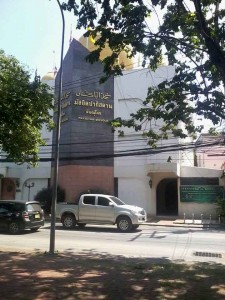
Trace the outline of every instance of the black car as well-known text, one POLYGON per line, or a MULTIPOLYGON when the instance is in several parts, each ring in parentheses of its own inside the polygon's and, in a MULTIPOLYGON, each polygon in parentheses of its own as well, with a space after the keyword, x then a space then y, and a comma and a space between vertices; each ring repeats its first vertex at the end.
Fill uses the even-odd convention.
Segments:
POLYGON ((12 234, 17 234, 26 229, 30 229, 33 231, 37 231, 40 227, 44 225, 44 214, 39 202, 35 201, 26 202, 22 201, 12 200, 0 200, 0 230, 6 230, 12 234))

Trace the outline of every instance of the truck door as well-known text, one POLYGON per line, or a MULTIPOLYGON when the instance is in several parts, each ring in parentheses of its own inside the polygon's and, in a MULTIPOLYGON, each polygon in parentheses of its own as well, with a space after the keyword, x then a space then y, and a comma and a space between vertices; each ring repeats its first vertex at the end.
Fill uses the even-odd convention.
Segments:
POLYGON ((92 195, 84 195, 79 204, 79 221, 85 222, 90 221, 92 222, 95 221, 96 207, 95 203, 96 197, 92 195))
POLYGON ((106 223, 114 223, 114 207, 109 204, 112 203, 108 198, 102 196, 98 196, 97 198, 96 213, 96 221, 106 223))

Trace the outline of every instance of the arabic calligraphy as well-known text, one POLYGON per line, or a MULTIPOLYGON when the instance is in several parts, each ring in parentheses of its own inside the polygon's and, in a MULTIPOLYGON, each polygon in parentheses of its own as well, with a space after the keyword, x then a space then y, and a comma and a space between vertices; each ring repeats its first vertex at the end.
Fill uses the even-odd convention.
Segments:
POLYGON ((63 102, 61 105, 62 109, 67 107, 68 106, 72 105, 71 104, 71 102, 69 101, 65 101, 67 102, 63 102))
MULTIPOLYGON (((79 115, 77 118, 81 120, 100 122, 108 122, 108 117, 106 118, 103 117, 105 110, 113 110, 113 105, 112 101, 111 96, 108 92, 92 91, 84 90, 74 91, 72 92, 68 91, 64 91, 61 97, 61 124, 70 120, 70 118, 67 114, 72 108, 73 105, 82 107, 84 116, 79 115), (110 100, 106 101, 103 100, 110 100)), ((58 110, 57 106, 57 102, 55 99, 54 112, 58 110)), ((80 108, 77 111, 80 115, 81 114, 80 108)))
POLYGON ((71 93, 72 92, 65 92, 65 94, 64 92, 62 96, 61 99, 62 100, 68 99, 71 93))
POLYGON ((106 93, 104 93, 96 91, 90 92, 86 90, 82 91, 80 91, 75 93, 76 96, 78 97, 82 96, 80 97, 96 98, 94 99, 108 100, 111 96, 110 94, 106 93))

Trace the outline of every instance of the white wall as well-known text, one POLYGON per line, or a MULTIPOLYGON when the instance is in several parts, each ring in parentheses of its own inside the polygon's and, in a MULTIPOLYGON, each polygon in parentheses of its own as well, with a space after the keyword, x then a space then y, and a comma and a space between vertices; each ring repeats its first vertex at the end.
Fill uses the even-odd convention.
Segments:
MULTIPOLYGON (((115 118, 120 117, 123 119, 130 119, 130 114, 136 112, 143 107, 143 102, 147 96, 148 88, 151 86, 156 86, 165 79, 170 80, 175 74, 175 68, 172 66, 162 66, 154 72, 149 69, 134 69, 123 72, 123 76, 119 76, 115 78, 114 91, 114 97, 115 101, 114 108, 115 112, 114 113, 115 118)), ((171 157, 173 162, 188 166, 194 166, 194 156, 192 150, 184 151, 176 151, 165 152, 162 151, 158 154, 129 156, 120 158, 115 158, 115 168, 119 165, 129 165, 134 164, 139 166, 154 162, 159 163, 163 163, 167 162, 168 158, 171 157)), ((152 120, 150 124, 145 124, 141 127, 143 131, 135 132, 134 128, 122 128, 125 133, 125 137, 119 137, 117 133, 115 133, 115 152, 118 153, 122 151, 130 151, 144 149, 151 149, 147 144, 148 140, 143 138, 142 132, 151 128, 157 132, 162 125, 162 120, 152 120)), ((176 138, 171 135, 168 140, 162 140, 157 143, 158 148, 165 148, 173 146, 175 147, 182 143, 190 143, 192 139, 188 138, 184 140, 176 138)))
POLYGON ((120 178, 119 183, 119 198, 125 202, 127 204, 129 204, 139 206, 144 208, 147 209, 146 202, 145 180, 142 178, 120 178))
MULTIPOLYGON (((145 167, 153 162, 157 164, 166 163, 169 156, 171 156, 173 162, 179 162, 179 152, 177 151, 147 155, 140 155, 119 157, 114 159, 114 176, 118 178, 118 191, 119 197, 127 203, 139 205, 146 209, 147 213, 153 215, 156 213, 156 186, 154 182, 152 189, 149 186, 148 168, 145 167)), ((124 119, 129 119, 131 113, 134 113, 143 106, 143 102, 147 96, 148 88, 151 86, 156 86, 165 79, 170 80, 175 74, 175 68, 172 66, 161 67, 154 72, 148 69, 135 69, 123 72, 123 76, 119 76, 115 78, 114 91, 115 107, 115 117, 120 117, 124 119)), ((115 144, 114 148, 116 153, 121 153, 121 151, 130 151, 144 149, 151 149, 147 144, 147 139, 142 138, 142 132, 135 132, 134 129, 123 128, 125 132, 125 137, 120 137, 115 133, 115 144)), ((166 147, 172 144, 178 145, 179 140, 174 138, 167 140, 163 140, 158 143, 160 147, 166 147)), ((144 129, 152 128, 152 129, 157 131, 162 124, 161 120, 153 121, 144 129)))
POLYGON ((215 177, 219 177, 220 179, 220 184, 223 185, 223 180, 224 179, 220 178, 222 174, 222 170, 217 169, 203 168, 197 167, 193 167, 183 166, 181 169, 181 177, 208 177, 206 178, 215 177))
POLYGON ((204 203, 187 203, 181 202, 179 206, 179 215, 182 219, 184 216, 184 212, 185 214, 186 219, 192 220, 193 214, 194 214, 195 221, 196 220, 201 220, 201 214, 203 218, 205 220, 209 220, 211 214, 211 218, 215 220, 216 218, 217 220, 218 216, 217 211, 216 213, 217 208, 216 204, 204 203))
POLYGON ((48 180, 43 178, 28 178, 25 183, 22 185, 21 190, 21 198, 18 200, 26 200, 24 201, 30 200, 34 200, 34 198, 38 192, 44 188, 47 188, 48 186, 48 180), (34 183, 34 186, 30 188, 30 196, 29 193, 29 188, 25 186, 25 184, 26 182, 28 186, 33 183, 34 183), (29 200, 28 198, 29 196, 29 200))
MULTIPOLYGON (((151 86, 156 86, 160 83, 165 79, 170 80, 175 74, 175 66, 164 66, 159 68, 154 72, 147 68, 145 69, 134 69, 127 71, 123 71, 123 76, 119 76, 115 78, 114 88, 115 90, 114 95, 115 99, 140 99, 144 100, 146 98, 148 89, 151 86)), ((119 111, 115 110, 115 116, 121 115, 119 111)), ((115 107, 115 109, 119 107, 115 107)))

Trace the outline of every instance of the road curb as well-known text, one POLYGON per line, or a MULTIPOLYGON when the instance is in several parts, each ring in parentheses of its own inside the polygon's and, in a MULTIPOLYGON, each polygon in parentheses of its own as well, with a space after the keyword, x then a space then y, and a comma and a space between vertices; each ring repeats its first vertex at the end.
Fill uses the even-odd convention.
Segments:
POLYGON ((203 229, 207 228, 216 229, 225 229, 225 225, 221 224, 194 224, 176 223, 167 224, 169 223, 163 223, 163 221, 160 223, 155 223, 147 222, 141 225, 153 226, 166 227, 175 227, 182 228, 180 227, 187 228, 199 228, 203 229))

